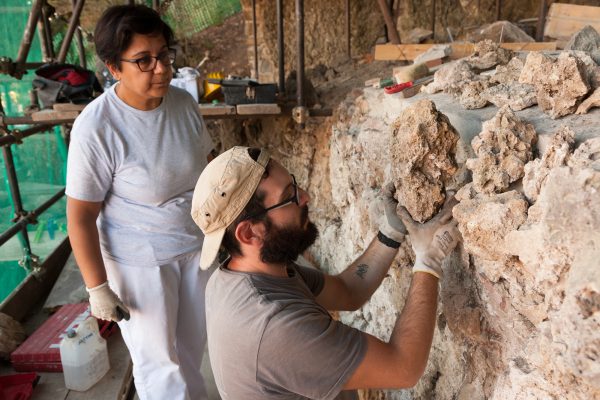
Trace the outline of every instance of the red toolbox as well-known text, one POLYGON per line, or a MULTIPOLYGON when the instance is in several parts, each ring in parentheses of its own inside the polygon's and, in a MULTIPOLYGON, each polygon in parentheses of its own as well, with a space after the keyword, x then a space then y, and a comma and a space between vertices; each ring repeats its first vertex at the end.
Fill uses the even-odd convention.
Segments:
MULTIPOLYGON (((62 372, 62 366, 60 358, 60 342, 69 329, 77 327, 80 323, 90 316, 89 303, 68 304, 63 306, 47 320, 24 342, 11 354, 11 360, 14 370, 21 372, 33 371, 46 372, 62 372)), ((100 331, 103 337, 109 336, 117 327, 116 323, 107 321, 98 320, 100 331)))

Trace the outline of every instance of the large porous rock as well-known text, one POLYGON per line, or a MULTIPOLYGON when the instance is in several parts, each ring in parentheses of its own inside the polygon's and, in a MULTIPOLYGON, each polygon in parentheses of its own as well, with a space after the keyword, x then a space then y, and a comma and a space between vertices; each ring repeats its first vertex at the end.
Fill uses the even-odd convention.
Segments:
POLYGON ((579 145, 568 161, 568 166, 575 168, 590 168, 600 172, 600 137, 595 137, 588 140, 579 145))
POLYGON ((592 26, 587 25, 572 36, 568 43, 564 46, 565 50, 579 50, 588 52, 595 62, 600 64, 600 35, 592 26))
MULTIPOLYGON (((585 399, 600 399, 600 303, 600 269, 596 267, 600 258, 600 202, 597 197, 600 192, 600 172, 590 168, 576 168, 563 166, 552 168, 542 187, 536 203, 530 208, 527 223, 506 236, 505 242, 522 263, 524 269, 534 276, 537 290, 543 293, 548 312, 548 318, 537 325, 538 334, 521 348, 533 375, 547 382, 544 389, 560 398, 585 399)), ((500 390, 504 385, 515 398, 523 398, 527 385, 522 374, 507 374, 508 382, 501 382, 500 390)))
POLYGON ((424 41, 433 37, 433 31, 418 27, 411 30, 400 39, 403 44, 418 44, 424 41))
POLYGON ((497 65, 503 65, 508 63, 512 58, 514 53, 510 50, 500 47, 499 44, 489 40, 483 40, 483 41, 476 43, 474 47, 474 53, 470 56, 466 58, 467 63, 473 68, 479 70, 486 70, 494 67, 497 65))
POLYGON ((577 58, 582 62, 584 66, 585 76, 589 85, 594 89, 600 87, 600 67, 592 58, 588 52, 576 50, 569 50, 567 51, 563 51, 563 54, 567 54, 577 58))
POLYGON ((0 312, 0 359, 8 360, 10 355, 26 338, 26 334, 21 324, 8 315, 0 312))
POLYGON ((487 98, 483 95, 485 91, 493 85, 489 80, 479 80, 477 81, 473 81, 466 84, 462 88, 462 92, 459 99, 460 103, 464 108, 469 109, 477 109, 485 107, 488 103, 487 98))
POLYGON ((437 111, 434 103, 429 100, 421 100, 404 110, 392 125, 392 132, 390 140, 390 152, 392 175, 397 189, 396 193, 399 203, 407 209, 414 220, 421 222, 428 220, 439 210, 445 199, 445 187, 457 170, 454 157, 459 136, 445 115, 437 111))
POLYGON ((537 96, 535 87, 533 85, 516 82, 512 82, 510 83, 502 83, 491 87, 485 90, 481 95, 482 98, 500 108, 507 105, 511 110, 516 111, 530 107, 537 104, 537 96))
POLYGON ((453 208, 453 215, 456 220, 463 239, 463 243, 466 251, 482 260, 493 261, 505 261, 509 255, 503 245, 505 236, 510 232, 516 230, 527 218, 528 203, 521 193, 513 191, 488 196, 475 193, 469 186, 460 190, 456 197, 461 201, 453 208))
POLYGON ((484 25, 474 31, 470 32, 467 36, 467 40, 470 42, 478 42, 487 39, 497 43, 500 42, 534 42, 535 40, 516 25, 508 21, 497 21, 495 23, 484 25))
POLYGON ((424 92, 431 94, 441 91, 448 93, 455 94, 462 92, 462 86, 474 80, 478 80, 478 75, 473 70, 470 64, 465 59, 461 59, 454 62, 443 65, 440 69, 435 72, 433 82, 423 88, 424 92))
POLYGON ((533 125, 523 122, 506 106, 501 108, 493 118, 483 123, 482 132, 472 140, 471 144, 478 158, 467 159, 466 166, 472 171, 474 188, 477 192, 488 194, 504 191, 509 185, 522 177, 524 172, 524 165, 532 159, 533 153, 533 146, 536 142, 537 136, 533 125))
POLYGON ((565 166, 573 150, 574 138, 574 133, 568 126, 563 126, 552 136, 551 143, 545 150, 541 157, 533 160, 526 164, 524 168, 523 185, 524 192, 530 202, 535 202, 538 196, 539 192, 551 169, 561 166, 565 166))
POLYGON ((584 63, 578 58, 567 53, 561 53, 558 58, 554 59, 539 52, 531 52, 527 58, 518 82, 534 85, 537 91, 537 98, 540 108, 554 119, 563 116, 574 113, 578 105, 590 89, 584 63))
POLYGON ((516 82, 518 81, 522 70, 525 63, 518 57, 514 57, 505 65, 498 65, 493 75, 491 75, 490 80, 497 83, 504 83, 506 84, 516 82))

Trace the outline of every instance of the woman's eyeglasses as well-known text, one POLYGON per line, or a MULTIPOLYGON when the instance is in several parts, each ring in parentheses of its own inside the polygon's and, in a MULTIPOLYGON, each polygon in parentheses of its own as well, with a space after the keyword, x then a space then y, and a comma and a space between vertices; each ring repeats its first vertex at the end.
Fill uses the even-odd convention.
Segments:
POLYGON ((135 59, 119 59, 122 61, 136 64, 142 72, 148 72, 153 71, 156 67, 157 62, 160 61, 164 66, 168 66, 172 65, 175 61, 176 57, 176 50, 171 48, 163 52, 162 52, 156 56, 152 56, 148 55, 135 59))

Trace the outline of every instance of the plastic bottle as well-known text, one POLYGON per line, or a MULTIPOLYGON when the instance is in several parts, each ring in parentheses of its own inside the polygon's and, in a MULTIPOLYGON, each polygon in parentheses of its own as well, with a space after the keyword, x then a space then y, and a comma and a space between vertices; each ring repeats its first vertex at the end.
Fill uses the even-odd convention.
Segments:
POLYGON ((62 339, 60 346, 60 352, 66 388, 77 391, 85 391, 89 389, 103 377, 110 368, 106 340, 99 335, 97 320, 90 317, 81 323, 76 330, 71 329, 67 332, 67 336, 62 339))

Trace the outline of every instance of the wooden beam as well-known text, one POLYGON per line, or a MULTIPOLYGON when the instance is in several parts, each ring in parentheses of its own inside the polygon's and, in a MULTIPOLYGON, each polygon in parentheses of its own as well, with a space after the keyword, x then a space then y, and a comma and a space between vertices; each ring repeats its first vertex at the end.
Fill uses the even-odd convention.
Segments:
POLYGON ((590 25, 600 32, 600 7, 575 5, 559 3, 552 3, 549 10, 544 31, 544 35, 553 38, 563 40, 568 40, 572 35, 580 30, 586 25, 590 25))
POLYGON ((203 117, 210 115, 233 115, 236 113, 235 106, 228 105, 224 104, 215 105, 211 104, 200 104, 199 106, 200 112, 203 117))
MULTIPOLYGON (((384 44, 382 45, 377 45, 375 51, 375 60, 403 60, 412 61, 419 55, 427 51, 437 44, 408 44, 404 45, 384 44)), ((556 42, 528 42, 524 43, 501 43, 501 47, 515 51, 552 51, 556 50, 557 46, 556 42)), ((452 48, 451 59, 458 59, 472 54, 474 50, 474 44, 470 43, 454 43, 449 44, 452 48)))
POLYGON ((44 272, 40 277, 36 277, 32 274, 28 275, 25 279, 0 305, 0 311, 20 321, 31 311, 36 304, 45 299, 51 290, 63 267, 71 251, 69 239, 65 238, 61 244, 47 257, 40 267, 44 272))
POLYGON ((242 115, 252 115, 256 114, 261 115, 274 115, 281 114, 281 108, 276 104, 241 104, 236 106, 237 114, 242 115))
POLYGON ((400 39, 398 33, 394 24, 392 16, 388 8, 387 1, 385 0, 378 0, 379 5, 385 22, 390 42, 394 44, 400 44, 400 39))

